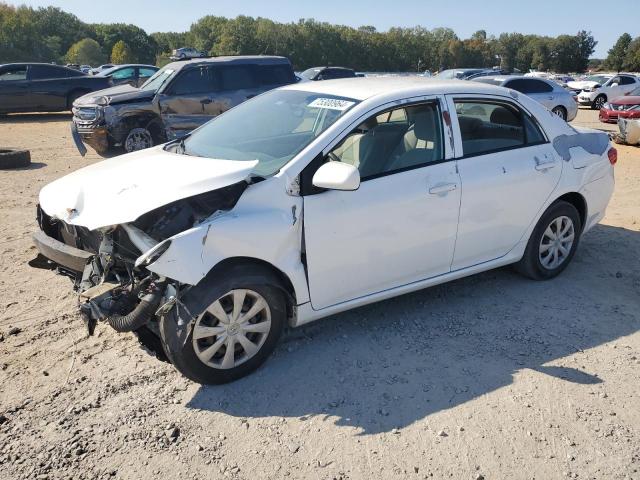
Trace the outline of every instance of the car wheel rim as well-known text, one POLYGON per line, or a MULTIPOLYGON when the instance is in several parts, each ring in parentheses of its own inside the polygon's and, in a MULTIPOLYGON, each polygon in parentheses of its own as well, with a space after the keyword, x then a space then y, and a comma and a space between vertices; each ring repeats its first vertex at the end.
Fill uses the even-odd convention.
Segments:
POLYGON ((566 261, 571 251, 574 242, 575 234, 574 224, 570 217, 564 216, 553 219, 544 232, 541 239, 539 247, 539 259, 541 264, 545 269, 550 270, 556 269, 566 261))
POLYGON ((150 132, 146 129, 142 128, 137 128, 130 131, 126 139, 124 147, 127 152, 132 152, 152 147, 153 145, 153 139, 150 132))
POLYGON ((194 351, 201 362, 212 368, 227 370, 241 365, 256 355, 260 350, 267 338, 271 328, 271 313, 267 301, 257 292, 246 289, 234 289, 214 301, 197 319, 194 325, 192 337, 194 351))
POLYGON ((559 108, 557 108, 553 110, 553 114, 554 113, 559 117, 564 120, 566 120, 566 116, 563 109, 559 108))
POLYGON ((605 103, 603 98, 599 97, 600 98, 596 99, 596 107, 597 109, 601 109, 605 103))

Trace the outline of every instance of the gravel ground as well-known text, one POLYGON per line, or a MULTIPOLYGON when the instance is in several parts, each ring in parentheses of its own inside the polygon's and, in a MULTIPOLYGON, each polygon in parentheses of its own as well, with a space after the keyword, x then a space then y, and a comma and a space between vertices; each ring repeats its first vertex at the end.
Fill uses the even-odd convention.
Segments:
MULTIPOLYGON (((504 268, 351 311, 287 333, 273 357, 255 375, 222 387, 202 387, 183 378, 170 367, 146 354, 131 335, 120 335, 100 324, 94 337, 87 337, 75 307, 76 300, 68 279, 26 265, 36 254, 28 236, 36 227, 34 219, 37 192, 46 183, 99 158, 92 153, 82 160, 71 142, 68 115, 19 115, 0 119, 0 145, 30 148, 34 164, 30 169, 0 172, 0 216, 3 228, 0 240, 0 479, 201 479, 208 478, 261 479, 559 479, 640 479, 640 149, 620 146, 616 190, 605 220, 584 237, 574 261, 560 277, 548 282, 531 282, 504 268)), ((595 112, 582 109, 576 123, 600 127, 595 112)))

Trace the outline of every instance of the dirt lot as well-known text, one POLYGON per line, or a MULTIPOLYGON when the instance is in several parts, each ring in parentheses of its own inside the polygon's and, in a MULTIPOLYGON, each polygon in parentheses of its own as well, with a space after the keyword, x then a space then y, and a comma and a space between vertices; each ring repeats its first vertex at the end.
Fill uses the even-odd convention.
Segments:
MULTIPOLYGON (((26 265, 36 254, 30 240, 39 188, 50 181, 99 158, 92 154, 82 160, 71 141, 67 115, 23 115, 0 119, 0 145, 30 148, 35 165, 22 171, 0 171, 0 389, 0 478, 130 479, 279 478, 312 479, 424 478, 483 479, 640 479, 640 148, 620 147, 616 190, 604 222, 586 235, 572 264, 559 278, 549 282, 531 282, 504 268, 352 311, 288 333, 272 359, 252 376, 223 387, 201 387, 180 377, 171 367, 146 354, 131 335, 120 335, 100 324, 94 337, 87 337, 75 307, 76 299, 66 278, 26 265)), ((583 110, 577 122, 599 127, 594 112, 583 110)))

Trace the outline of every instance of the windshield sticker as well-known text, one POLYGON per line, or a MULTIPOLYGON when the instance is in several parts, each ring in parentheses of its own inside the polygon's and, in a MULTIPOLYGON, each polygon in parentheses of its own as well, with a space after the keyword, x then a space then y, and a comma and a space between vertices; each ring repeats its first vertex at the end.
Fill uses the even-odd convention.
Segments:
POLYGON ((355 104, 355 102, 345 100, 328 98, 318 98, 311 102, 308 106, 312 108, 321 108, 342 111, 346 110, 355 104))

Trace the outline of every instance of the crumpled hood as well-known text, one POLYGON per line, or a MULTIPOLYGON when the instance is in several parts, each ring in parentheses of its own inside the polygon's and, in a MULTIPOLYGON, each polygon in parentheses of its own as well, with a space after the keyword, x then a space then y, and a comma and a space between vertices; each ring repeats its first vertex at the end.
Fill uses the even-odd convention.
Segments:
POLYGON ((41 208, 50 216, 71 224, 85 227, 91 230, 102 227, 132 222, 145 213, 178 200, 221 188, 245 180, 259 161, 241 161, 213 159, 177 154, 165 151, 159 146, 96 163, 69 174, 45 186, 40 193, 39 200, 41 208))
POLYGON ((575 89, 579 89, 583 90, 586 88, 592 88, 596 86, 597 85, 601 85, 600 83, 593 81, 589 81, 583 80, 585 81, 575 81, 567 82, 567 86, 570 88, 575 89))
POLYGON ((83 106, 96 105, 97 99, 104 96, 107 100, 108 104, 113 104, 145 100, 153 98, 156 92, 149 90, 142 90, 127 84, 124 84, 89 93, 79 98, 74 102, 74 106, 78 107, 83 106))

